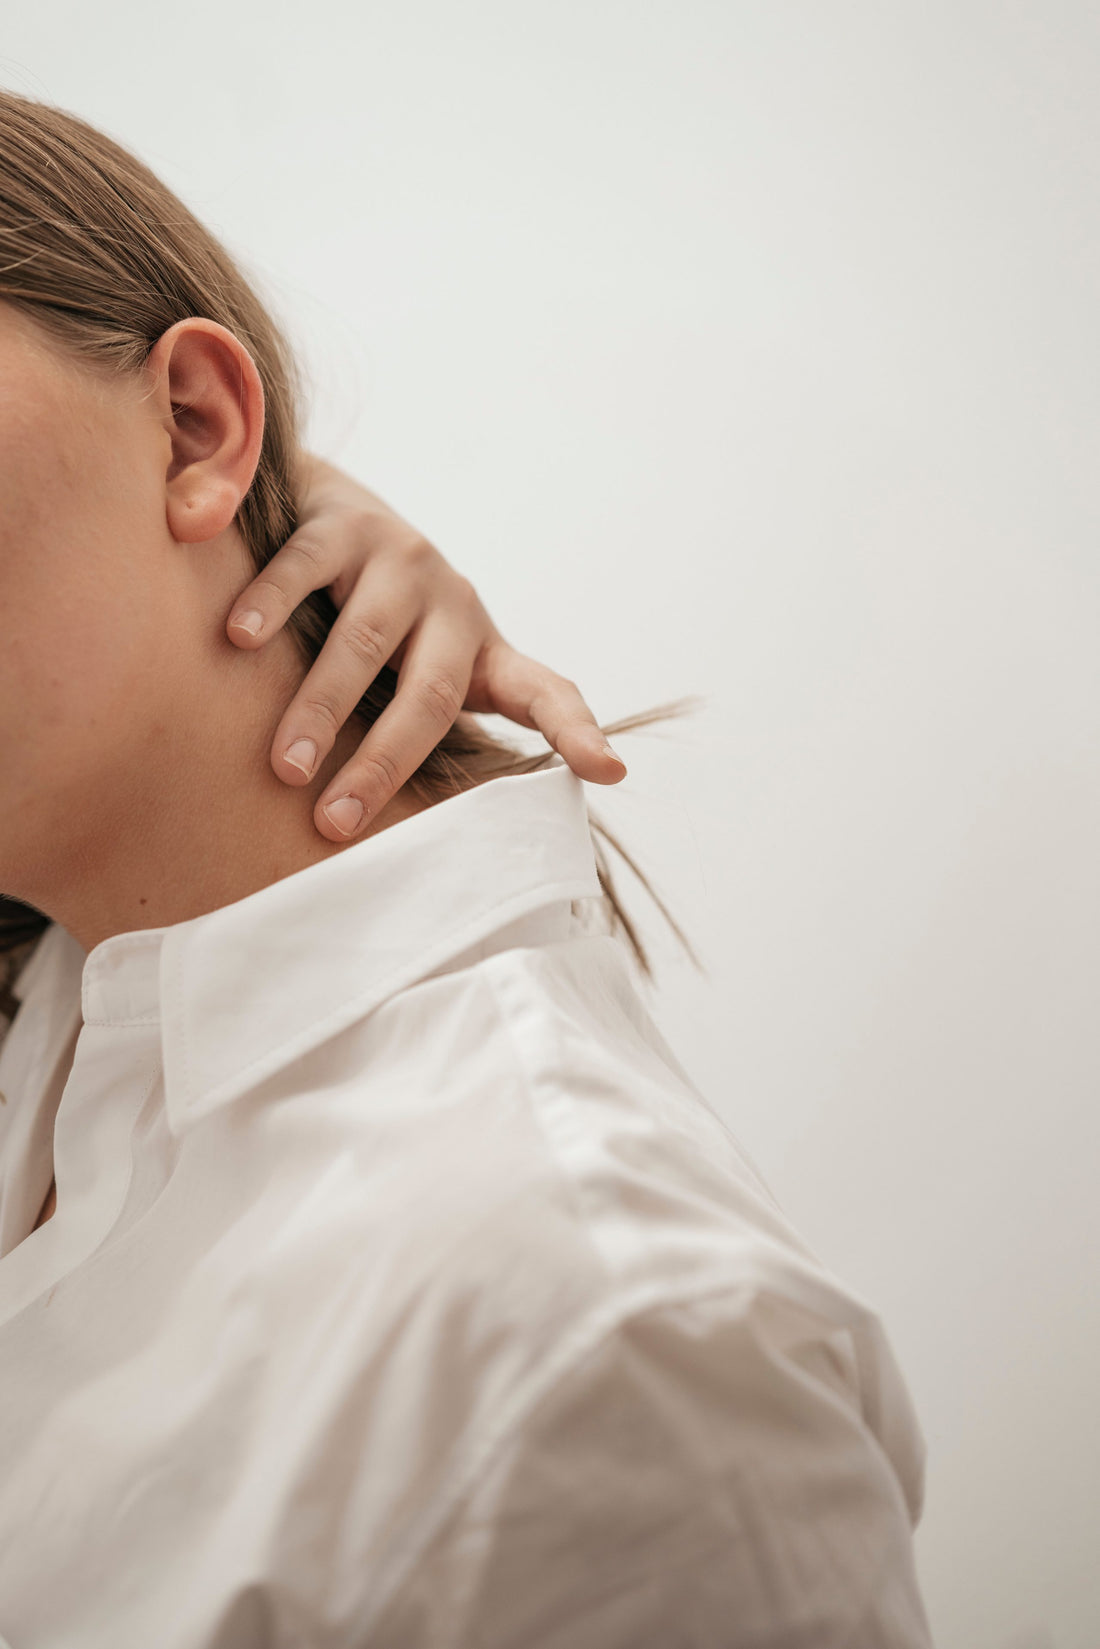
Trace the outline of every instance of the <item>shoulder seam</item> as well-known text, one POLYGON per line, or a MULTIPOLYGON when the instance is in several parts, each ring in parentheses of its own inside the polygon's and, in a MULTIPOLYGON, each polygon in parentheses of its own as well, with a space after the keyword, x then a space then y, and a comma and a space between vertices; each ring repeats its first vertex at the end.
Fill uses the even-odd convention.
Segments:
POLYGON ((541 1077, 528 1052, 521 1044, 509 1005, 502 997, 498 976, 506 966, 516 988, 523 989, 522 983, 516 979, 517 969, 513 960, 505 962, 503 957, 491 957, 482 975, 482 980, 491 997, 500 1024, 512 1054, 513 1061, 521 1077, 532 1117, 560 1179, 568 1184, 571 1201, 588 1244, 606 1281, 613 1285, 616 1280, 592 1234, 590 1217, 585 1205, 583 1188, 562 1158, 557 1142, 547 1127, 536 1091, 541 1077))

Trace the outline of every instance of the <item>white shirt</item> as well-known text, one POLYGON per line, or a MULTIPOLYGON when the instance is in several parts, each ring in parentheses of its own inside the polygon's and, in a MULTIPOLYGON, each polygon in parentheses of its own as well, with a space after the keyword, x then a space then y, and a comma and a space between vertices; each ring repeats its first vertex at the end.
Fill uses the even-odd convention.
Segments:
POLYGON ((914 1572, 911 1531, 921 1511, 925 1446, 878 1316, 807 1250, 733 1137, 675 1061, 634 990, 623 942, 581 920, 599 890, 581 782, 562 764, 470 790, 197 920, 109 937, 87 954, 61 926, 47 928, 21 977, 22 1002, 0 1058, 0 1635, 15 1649, 911 1649, 930 1643, 914 1572), (56 1165, 57 1211, 32 1231, 56 1165))

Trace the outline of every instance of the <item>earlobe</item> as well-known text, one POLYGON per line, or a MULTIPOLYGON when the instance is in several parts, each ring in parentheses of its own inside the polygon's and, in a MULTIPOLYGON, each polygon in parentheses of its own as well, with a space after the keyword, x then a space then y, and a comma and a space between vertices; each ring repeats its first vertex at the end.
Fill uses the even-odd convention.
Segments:
POLYGON ((204 317, 190 317, 169 328, 152 349, 146 366, 154 375, 157 412, 171 446, 165 477, 165 505, 168 528, 178 542, 201 542, 215 537, 230 525, 253 480, 262 444, 264 413, 263 385, 250 354, 230 330, 204 317))
POLYGON ((203 542, 215 537, 233 521, 245 493, 230 484, 202 476, 201 467, 193 465, 168 484, 166 495, 166 516, 170 531, 177 542, 203 542))

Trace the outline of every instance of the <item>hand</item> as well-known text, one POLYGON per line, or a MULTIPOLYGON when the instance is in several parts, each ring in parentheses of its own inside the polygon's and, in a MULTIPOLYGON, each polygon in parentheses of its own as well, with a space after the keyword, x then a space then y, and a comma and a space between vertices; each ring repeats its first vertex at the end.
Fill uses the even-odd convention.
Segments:
POLYGON ((612 750, 575 684, 513 648, 496 628, 470 582, 453 570, 434 546, 373 493, 321 459, 305 455, 306 490, 296 531, 238 596, 227 622, 227 636, 245 651, 263 646, 311 590, 327 588, 340 615, 278 726, 270 753, 274 772, 289 785, 305 785, 331 750, 337 734, 382 666, 400 671, 396 695, 316 802, 313 819, 322 836, 331 841, 345 841, 321 810, 328 803, 349 793, 359 798, 371 817, 387 804, 450 728, 460 710, 498 714, 541 733, 581 779, 611 784, 625 777, 625 764, 612 750))

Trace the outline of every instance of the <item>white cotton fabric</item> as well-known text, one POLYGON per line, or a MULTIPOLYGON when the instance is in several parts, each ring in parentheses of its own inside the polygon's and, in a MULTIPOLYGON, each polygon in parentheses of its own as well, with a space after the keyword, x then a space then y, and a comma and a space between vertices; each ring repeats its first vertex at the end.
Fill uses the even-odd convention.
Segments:
POLYGON ((599 889, 581 782, 559 763, 466 792, 197 920, 109 937, 88 954, 56 923, 40 939, 16 987, 23 1003, 0 1050, 0 1632, 12 1649, 878 1649, 922 1649, 931 1642, 914 1572, 912 1531, 921 1511, 925 1445, 878 1315, 808 1251, 734 1138, 667 1049, 635 988, 622 942, 581 920, 599 889), (56 1166, 57 1213, 32 1230, 56 1166))

